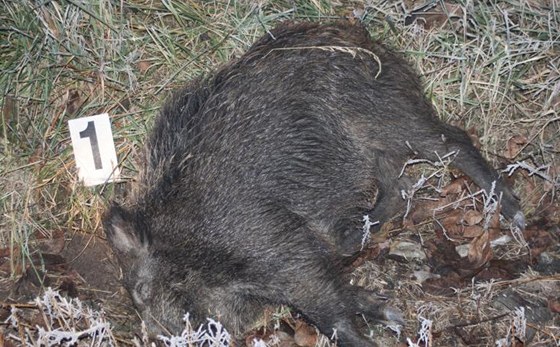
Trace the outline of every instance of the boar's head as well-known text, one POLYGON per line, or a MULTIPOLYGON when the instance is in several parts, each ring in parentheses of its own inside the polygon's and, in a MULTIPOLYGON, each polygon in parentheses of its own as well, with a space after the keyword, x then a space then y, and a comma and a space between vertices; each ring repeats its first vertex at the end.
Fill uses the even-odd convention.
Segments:
POLYGON ((122 268, 123 274, 123 284, 130 294, 143 319, 146 323, 150 333, 154 335, 166 331, 170 333, 178 333, 183 329, 182 318, 185 313, 197 311, 190 299, 190 294, 194 281, 189 279, 185 269, 178 265, 180 254, 177 245, 173 247, 153 241, 151 232, 154 228, 145 222, 149 219, 137 213, 131 212, 114 203, 108 210, 104 217, 104 226, 108 240, 122 268))

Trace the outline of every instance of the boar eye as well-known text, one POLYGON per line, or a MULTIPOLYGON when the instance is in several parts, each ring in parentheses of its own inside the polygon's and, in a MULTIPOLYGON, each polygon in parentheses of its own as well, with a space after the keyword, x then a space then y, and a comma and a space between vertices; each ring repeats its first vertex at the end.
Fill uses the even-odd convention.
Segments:
POLYGON ((139 304, 144 304, 145 301, 149 300, 149 299, 151 292, 151 287, 148 282, 143 281, 139 281, 141 282, 136 283, 133 293, 134 298, 137 302, 139 304))

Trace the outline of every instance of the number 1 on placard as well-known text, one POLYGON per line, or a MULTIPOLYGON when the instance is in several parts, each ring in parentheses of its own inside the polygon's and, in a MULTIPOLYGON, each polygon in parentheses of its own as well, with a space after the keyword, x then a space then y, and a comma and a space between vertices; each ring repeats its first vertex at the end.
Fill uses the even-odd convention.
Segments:
POLYGON ((96 132, 95 128, 95 124, 93 121, 89 121, 87 126, 85 130, 79 133, 80 138, 89 138, 91 146, 95 169, 98 170, 102 169, 102 164, 96 132))
POLYGON ((87 186, 91 186, 117 180, 120 174, 111 129, 111 122, 107 113, 99 115, 74 119, 68 122, 72 144, 74 151, 74 156, 80 180, 87 186))

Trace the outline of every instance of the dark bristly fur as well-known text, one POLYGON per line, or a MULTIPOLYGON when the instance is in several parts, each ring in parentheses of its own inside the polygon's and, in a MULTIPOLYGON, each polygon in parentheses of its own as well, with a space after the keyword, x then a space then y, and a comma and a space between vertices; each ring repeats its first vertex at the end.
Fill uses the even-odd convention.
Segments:
POLYGON ((397 179, 405 161, 413 155, 411 148, 421 157, 433 160, 452 151, 458 152, 454 164, 487 191, 496 180, 496 192, 502 195, 503 214, 522 225, 523 218, 513 193, 486 162, 463 131, 440 121, 424 96, 420 81, 401 57, 372 41, 363 27, 344 24, 321 25, 306 23, 280 26, 254 44, 245 55, 219 70, 211 77, 195 81, 176 94, 163 109, 146 143, 146 158, 134 192, 125 207, 113 205, 104 217, 107 235, 123 267, 125 284, 149 325, 157 331, 156 320, 174 332, 181 330, 183 313, 190 312, 195 324, 210 316, 217 317, 238 339, 267 305, 286 304, 301 314, 329 337, 336 328, 340 346, 371 346, 375 344, 357 330, 354 320, 358 311, 374 321, 399 320, 399 313, 386 306, 370 292, 350 285, 341 265, 344 256, 354 254, 361 249, 363 215, 384 222, 401 211, 404 204, 398 193, 404 183, 397 179))

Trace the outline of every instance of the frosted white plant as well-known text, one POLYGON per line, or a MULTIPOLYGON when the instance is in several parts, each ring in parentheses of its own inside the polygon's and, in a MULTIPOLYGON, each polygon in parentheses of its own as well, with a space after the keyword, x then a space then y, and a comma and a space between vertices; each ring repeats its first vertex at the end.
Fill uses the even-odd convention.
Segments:
POLYGON ((269 347, 269 345, 262 340, 260 339, 254 338, 253 341, 253 347, 269 347))
POLYGON ((518 307, 515 309, 514 316, 514 320, 513 324, 515 329, 515 336, 522 341, 525 341, 526 337, 526 325, 527 321, 525 316, 524 307, 518 307))
MULTIPOLYGON (((103 314, 83 305, 79 299, 70 299, 61 295, 57 291, 47 288, 41 297, 37 297, 34 302, 38 309, 42 311, 47 327, 37 326, 34 332, 26 327, 25 334, 16 336, 9 335, 13 340, 17 341, 24 346, 72 346, 78 344, 78 342, 86 341, 91 346, 115 346, 114 339, 111 332, 111 327, 109 323, 105 321, 103 314)), ((8 327, 14 328, 18 329, 18 308, 12 307, 10 315, 6 321, 8 327)))
POLYGON ((190 317, 188 313, 184 317, 185 327, 180 336, 170 336, 170 337, 159 335, 158 337, 166 346, 173 347, 187 347, 203 345, 210 347, 225 347, 230 345, 231 337, 221 323, 209 318, 206 326, 200 325, 197 330, 194 330, 190 322, 190 317))
POLYGON ((496 199, 495 191, 496 185, 496 181, 493 181, 490 191, 483 194, 484 206, 482 212, 484 216, 484 222, 483 226, 484 230, 488 229, 490 222, 492 218, 496 212, 498 207, 498 203, 501 199, 501 195, 496 199))
MULTIPOLYGON (((60 320, 65 321, 69 318, 76 320, 81 320, 83 317, 84 308, 81 301, 77 298, 69 299, 61 295, 56 291, 49 287, 45 291, 42 297, 38 297, 35 299, 35 303, 44 310, 51 324, 56 320, 60 320)), ((92 317, 93 313, 89 310, 87 317, 92 317)), ((95 317, 93 321, 95 321, 95 317)))
POLYGON ((540 177, 545 180, 555 185, 556 187, 560 187, 560 180, 554 179, 546 173, 550 169, 551 165, 550 164, 537 167, 531 165, 524 161, 518 162, 509 165, 501 172, 506 172, 510 177, 517 169, 522 169, 528 171, 529 177, 534 175, 540 177))
MULTIPOLYGON (((404 164, 398 177, 402 177, 404 174, 407 167, 417 164, 424 163, 428 164, 437 169, 426 178, 423 174, 416 183, 406 190, 403 189, 400 191, 402 199, 407 201, 407 207, 403 219, 406 219, 411 209, 413 198, 417 192, 431 185, 426 184, 434 177, 439 178, 438 187, 434 187, 436 191, 441 192, 440 186, 442 181, 441 178, 445 169, 455 158, 458 154, 458 151, 452 151, 440 157, 436 151, 435 154, 438 158, 438 161, 433 161, 426 159, 410 159, 404 164)), ((415 151, 407 141, 406 144, 410 149, 415 151)))
POLYGON ((113 343, 108 338, 107 332, 109 331, 110 327, 108 323, 100 323, 82 331, 65 331, 58 329, 47 331, 41 327, 37 327, 38 331, 38 341, 41 346, 72 346, 76 344, 81 340, 89 337, 92 341, 90 345, 95 346, 113 346, 113 343))
POLYGON ((402 199, 407 201, 407 206, 403 219, 406 219, 410 211, 412 204, 412 200, 414 196, 418 191, 422 189, 428 180, 436 174, 437 173, 434 173, 428 177, 425 177, 423 174, 414 185, 407 190, 401 190, 401 197, 402 199))
POLYGON ((402 331, 402 326, 398 324, 387 324, 386 327, 392 331, 397 335, 397 339, 401 339, 400 338, 402 331))
POLYGON ((514 339, 516 338, 520 340, 521 342, 525 342, 526 338, 526 319, 524 309, 524 307, 517 307, 513 314, 513 320, 512 325, 509 329, 506 337, 498 340, 495 342, 497 347, 510 347, 514 345, 514 339))
MULTIPOLYGON (((422 163, 426 163, 432 166, 437 167, 444 167, 454 160, 458 153, 457 151, 452 151, 442 156, 441 158, 437 152, 435 153, 439 160, 440 161, 433 161, 426 159, 409 159, 403 166, 399 175, 401 178, 405 171, 407 166, 422 163)), ((414 151, 408 142, 405 142, 407 146, 414 151)))
POLYGON ((231 339, 230 335, 223 326, 220 322, 212 320, 213 319, 208 318, 208 329, 206 335, 207 340, 218 345, 215 346, 228 346, 231 339))
POLYGON ((363 229, 363 235, 361 245, 361 250, 363 250, 370 238, 370 234, 371 234, 370 230, 371 226, 379 224, 379 221, 371 222, 369 216, 364 214, 362 222, 363 221, 364 222, 363 229))
POLYGON ((19 324, 18 323, 17 315, 19 314, 19 309, 16 307, 12 307, 10 311, 10 316, 9 314, 8 318, 3 322, 9 326, 13 326, 14 328, 18 328, 19 324))
POLYGON ((323 335, 319 335, 319 336, 316 343, 314 347, 328 347, 335 346, 327 337, 323 335))
POLYGON ((407 338, 407 342, 409 347, 418 347, 425 346, 423 347, 431 346, 431 336, 432 326, 433 322, 432 321, 421 316, 418 317, 421 321, 421 326, 420 330, 418 334, 419 335, 417 343, 412 342, 411 338, 407 338))

